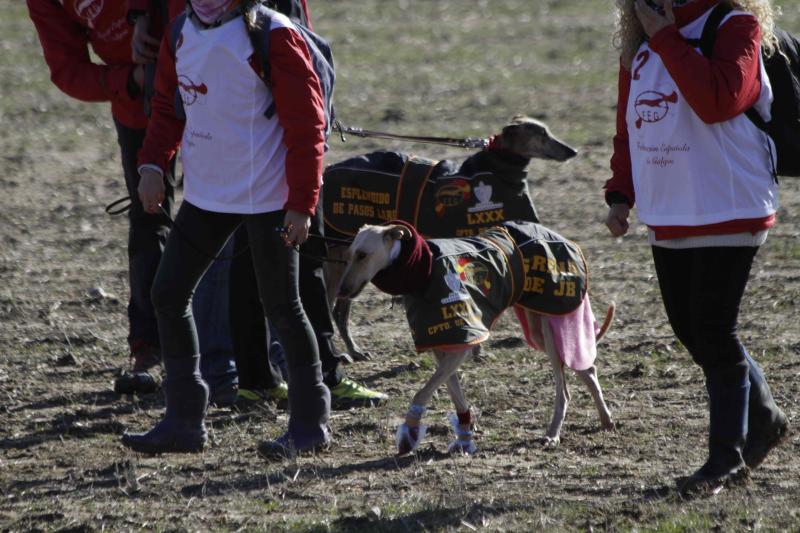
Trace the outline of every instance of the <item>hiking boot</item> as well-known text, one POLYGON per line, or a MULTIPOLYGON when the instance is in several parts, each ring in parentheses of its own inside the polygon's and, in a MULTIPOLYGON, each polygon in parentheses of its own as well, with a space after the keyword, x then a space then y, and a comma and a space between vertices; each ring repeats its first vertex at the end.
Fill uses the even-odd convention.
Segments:
POLYGON ((232 407, 234 404, 238 396, 238 391, 235 382, 230 382, 222 385, 210 386, 209 399, 209 405, 210 405, 220 408, 232 407))
POLYGON ((710 458, 702 467, 680 484, 679 493, 686 498, 706 497, 716 495, 720 493, 726 485, 733 483, 741 483, 747 480, 750 471, 744 463, 738 465, 726 467, 722 467, 710 458))
POLYGON ((747 430, 747 421, 750 384, 746 363, 726 368, 720 368, 706 374, 706 385, 709 397, 710 422, 709 427, 709 455, 705 464, 680 485, 680 494, 685 497, 700 497, 717 495, 728 482, 746 478, 748 470, 742 456, 747 430))
POLYGON ((123 445, 137 452, 153 454, 162 453, 194 453, 201 452, 207 443, 207 432, 204 420, 208 403, 208 386, 202 379, 199 369, 199 355, 188 358, 169 358, 165 360, 166 378, 163 386, 166 405, 166 410, 162 420, 146 433, 124 433, 121 440, 123 445))
POLYGON ((155 392, 160 388, 161 380, 158 370, 161 359, 160 350, 143 342, 138 341, 131 344, 131 352, 130 357, 131 369, 122 371, 114 383, 114 391, 120 394, 146 394, 155 392))
POLYGON ((299 450, 294 440, 291 436, 289 432, 282 435, 275 440, 262 442, 258 447, 258 454, 265 459, 274 460, 293 459, 300 455, 312 455, 316 453, 326 451, 330 446, 330 440, 329 435, 325 440, 306 447, 299 450))
POLYGON ((347 378, 343 378, 339 383, 330 389, 331 397, 331 408, 337 410, 346 410, 351 408, 370 407, 374 407, 384 404, 388 399, 387 395, 370 389, 347 378))
POLYGON ((761 465, 766 458, 770 451, 783 442, 788 436, 789 431, 788 422, 784 414, 781 411, 774 423, 767 429, 760 431, 750 431, 742 453, 743 459, 749 468, 754 469, 761 465))
POLYGON ((242 412, 248 411, 262 406, 267 403, 274 403, 279 409, 285 409, 288 403, 288 386, 284 381, 276 386, 268 389, 247 389, 239 388, 235 399, 232 406, 233 409, 242 412))

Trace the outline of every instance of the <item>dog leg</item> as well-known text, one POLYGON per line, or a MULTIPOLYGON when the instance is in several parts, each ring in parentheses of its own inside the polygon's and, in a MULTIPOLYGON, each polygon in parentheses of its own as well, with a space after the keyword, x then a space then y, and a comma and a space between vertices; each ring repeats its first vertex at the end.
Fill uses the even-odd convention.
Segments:
POLYGON ((471 412, 460 384, 457 372, 454 372, 447 381, 447 388, 455 407, 455 413, 448 413, 448 419, 457 438, 448 445, 448 453, 474 454, 478 449, 473 440, 473 428, 471 412))
POLYGON ((580 371, 576 371, 577 376, 587 387, 593 399, 600 418, 602 428, 605 430, 614 430, 614 425, 613 420, 604 400, 602 392, 597 375, 595 366, 594 365, 587 369, 580 371))
POLYGON ((550 425, 544 438, 544 442, 545 446, 552 447, 557 446, 560 441, 560 432, 565 416, 570 397, 567 386, 562 362, 554 343, 553 336, 547 318, 542 317, 540 321, 540 331, 542 335, 545 349, 550 361, 553 373, 555 388, 554 410, 550 425))
POLYGON ((342 301, 337 298, 340 286, 345 270, 345 262, 348 248, 344 246, 329 246, 328 251, 328 260, 322 264, 327 291, 327 301, 338 330, 342 339, 345 344, 347 352, 339 354, 344 363, 353 363, 353 358, 350 354, 358 353, 357 347, 350 335, 348 325, 350 306, 350 301, 342 301))
POLYGON ((323 263, 323 269, 327 291, 327 297, 329 306, 332 310, 336 303, 341 282, 346 266, 342 261, 346 261, 347 247, 343 246, 329 246, 327 252, 329 261, 323 263))
POLYGON ((352 300, 338 299, 333 309, 334 318, 338 329, 346 348, 347 352, 353 360, 360 361, 372 359, 371 353, 362 349, 352 337, 349 328, 349 320, 352 303, 352 300))
POLYGON ((398 430, 397 436, 398 455, 405 455, 415 450, 423 439, 425 431, 425 426, 421 425, 421 419, 434 392, 452 376, 465 359, 471 354, 473 350, 469 349, 463 351, 446 353, 435 351, 434 355, 437 363, 437 367, 433 375, 413 398, 404 422, 398 430))
POLYGON ((343 262, 347 257, 348 248, 344 246, 333 246, 328 249, 328 256, 331 261, 325 262, 324 270, 326 281, 328 302, 338 330, 347 350, 348 357, 345 358, 348 363, 354 360, 367 360, 371 358, 371 354, 362 350, 352 337, 349 328, 349 320, 352 301, 337 298, 342 280, 347 266, 343 262))

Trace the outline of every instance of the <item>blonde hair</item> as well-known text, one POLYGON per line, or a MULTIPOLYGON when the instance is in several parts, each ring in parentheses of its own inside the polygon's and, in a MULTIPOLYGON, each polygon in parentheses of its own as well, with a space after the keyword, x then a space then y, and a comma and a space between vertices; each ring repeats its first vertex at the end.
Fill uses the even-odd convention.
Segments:
MULTIPOLYGON (((615 0, 617 11, 617 26, 613 38, 613 44, 620 53, 622 63, 627 69, 631 66, 637 51, 644 41, 646 36, 641 24, 635 13, 634 6, 636 0, 615 0)), ((732 8, 749 12, 755 16, 759 23, 761 31, 761 43, 763 52, 769 57, 777 50, 777 39, 774 32, 774 19, 779 9, 772 7, 771 0, 720 0, 732 8)))

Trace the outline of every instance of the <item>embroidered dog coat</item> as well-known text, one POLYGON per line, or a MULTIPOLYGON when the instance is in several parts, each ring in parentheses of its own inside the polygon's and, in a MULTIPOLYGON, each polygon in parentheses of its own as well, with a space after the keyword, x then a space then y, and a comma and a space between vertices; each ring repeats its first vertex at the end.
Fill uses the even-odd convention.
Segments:
POLYGON ((437 162, 396 152, 380 151, 352 158, 328 167, 324 173, 322 198, 326 235, 340 238, 353 237, 363 224, 381 224, 390 220, 402 220, 412 224, 424 238, 458 237, 479 235, 480 231, 508 220, 539 221, 527 190, 525 167, 527 160, 490 150, 484 150, 470 157, 460 166, 449 160, 437 162))
POLYGON ((524 222, 508 222, 487 230, 479 236, 453 239, 434 239, 427 241, 433 256, 431 274, 427 287, 422 291, 404 296, 407 317, 417 351, 433 349, 456 349, 480 343, 487 339, 494 323, 507 308, 516 305, 545 314, 562 315, 570 313, 579 307, 587 291, 587 268, 579 247, 539 224, 524 222))

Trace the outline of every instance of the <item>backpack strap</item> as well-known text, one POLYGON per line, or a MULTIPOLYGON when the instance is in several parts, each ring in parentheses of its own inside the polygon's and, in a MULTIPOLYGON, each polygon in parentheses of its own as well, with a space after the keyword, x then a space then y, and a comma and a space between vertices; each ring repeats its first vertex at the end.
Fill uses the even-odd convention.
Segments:
MULTIPOLYGON (((180 15, 176 16, 172 26, 169 38, 169 43, 174 59, 177 49, 184 25, 187 19, 187 12, 183 11, 180 15)), ((186 117, 179 88, 177 88, 174 95, 173 104, 176 117, 185 121, 186 117)))
MULTIPOLYGON (((261 4, 255 7, 256 11, 256 24, 254 29, 248 32, 253 47, 254 57, 257 63, 261 68, 260 76, 267 86, 271 87, 271 69, 269 61, 270 37, 270 32, 272 24, 272 17, 275 12, 265 5, 261 4)), ((264 114, 268 119, 272 119, 276 110, 274 100, 267 109, 264 114)))
MULTIPOLYGON (((699 47, 704 57, 709 58, 712 56, 715 42, 719 26, 725 17, 732 12, 732 8, 728 4, 723 2, 714 7, 705 23, 700 39, 690 39, 689 42, 694 46, 699 47)), ((761 131, 767 131, 767 124, 756 110, 752 107, 744 113, 761 131)))
POLYGON ((732 8, 726 3, 722 2, 715 6, 705 22, 700 39, 689 39, 688 42, 692 45, 700 48, 701 52, 706 58, 711 58, 718 29, 722 21, 728 14, 732 12, 732 8))

